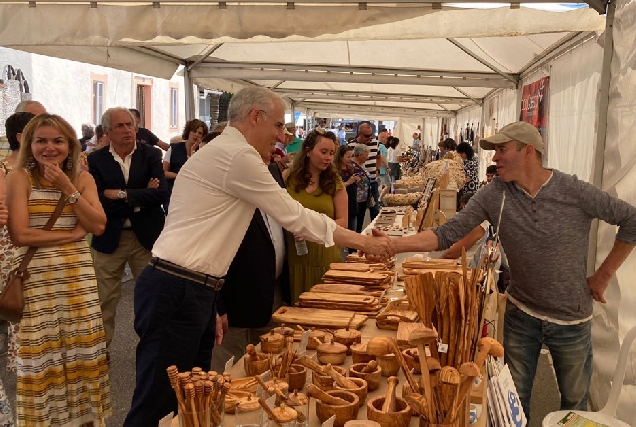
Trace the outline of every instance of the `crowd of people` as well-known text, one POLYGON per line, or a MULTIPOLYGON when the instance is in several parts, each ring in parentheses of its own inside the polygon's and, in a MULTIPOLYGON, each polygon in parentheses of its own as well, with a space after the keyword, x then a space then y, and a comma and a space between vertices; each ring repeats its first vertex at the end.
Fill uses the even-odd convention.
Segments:
POLYGON ((460 192, 463 209, 446 225, 408 237, 392 238, 374 229, 371 235, 360 234, 367 210, 372 220, 380 212, 380 192, 398 178, 403 157, 398 139, 381 130, 375 136, 369 123, 359 124, 354 139, 343 145, 338 134, 318 128, 297 139, 295 123, 285 123, 284 103, 273 91, 254 86, 237 92, 230 102, 227 122, 209 132, 206 124, 196 119, 186 122, 180 139, 167 144, 139 125, 138 111, 111 107, 103 115, 88 153, 64 118, 47 112, 39 103, 25 103, 6 122, 11 154, 0 162, 0 214, 3 282, 31 245, 38 247, 25 280, 25 310, 19 325, 10 325, 9 366, 17 371, 17 426, 102 426, 112 413, 108 369, 124 267, 129 264, 134 278, 134 328, 140 339, 136 351, 136 384, 125 427, 156 427, 159 420, 178 406, 165 369, 172 364, 184 372, 195 366, 220 370, 230 356, 240 357, 271 325, 271 313, 283 304, 294 304, 302 293, 318 282, 331 263, 342 260, 341 247, 360 251, 375 260, 385 260, 400 252, 443 250, 448 257, 472 245, 467 236, 483 235, 482 222, 497 223, 504 194, 506 201, 499 234, 507 253, 511 276, 505 320, 505 355, 527 416, 531 388, 542 343, 552 351, 564 409, 584 407, 591 373, 591 312, 593 299, 603 302, 608 282, 636 244, 636 208, 578 179, 542 165, 543 143, 534 126, 520 122, 506 126, 493 136, 480 141, 481 149, 494 150, 496 169, 488 168, 488 184, 479 189, 474 151, 469 144, 443 141, 444 150, 456 150, 464 160, 467 182, 460 192), (619 226, 615 246, 594 275, 586 278, 585 263, 591 219, 598 218, 619 226), (65 208, 51 231, 42 229, 61 198, 65 208))

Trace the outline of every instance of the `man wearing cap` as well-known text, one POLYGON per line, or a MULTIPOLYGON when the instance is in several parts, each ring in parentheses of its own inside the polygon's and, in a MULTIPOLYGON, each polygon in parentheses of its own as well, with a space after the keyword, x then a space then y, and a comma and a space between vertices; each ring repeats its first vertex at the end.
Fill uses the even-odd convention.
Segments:
POLYGON ((303 141, 302 137, 303 131, 302 127, 296 127, 293 122, 290 122, 285 124, 285 129, 290 133, 295 137, 291 139, 293 141, 287 144, 286 151, 288 154, 292 154, 298 152, 302 146, 303 141), (297 130, 298 132, 298 136, 295 136, 297 130))
POLYGON ((493 159, 499 175, 488 185, 475 194, 464 209, 443 226, 408 237, 397 239, 395 245, 398 252, 444 250, 463 237, 485 219, 497 227, 502 244, 506 249, 511 278, 506 293, 508 297, 504 325, 505 360, 509 367, 526 416, 530 415, 530 398, 539 355, 543 344, 550 349, 561 395, 561 409, 586 409, 592 366, 591 323, 593 299, 605 304, 604 293, 614 275, 636 244, 636 208, 625 202, 574 176, 541 166, 544 146, 541 136, 534 126, 524 122, 516 122, 503 127, 498 134, 480 141, 481 148, 496 151, 493 159), (595 217, 619 226, 614 246, 596 272, 588 278, 586 273, 590 226, 595 217), (500 224, 499 217, 504 193, 505 201, 500 224))
POLYGON ((285 138, 283 142, 278 141, 276 144, 273 154, 272 153, 271 163, 277 163, 282 170, 286 169, 292 161, 293 157, 293 153, 288 153, 287 148, 290 144, 294 141, 295 135, 294 136, 295 127, 294 123, 290 122, 285 124, 284 131, 285 138))

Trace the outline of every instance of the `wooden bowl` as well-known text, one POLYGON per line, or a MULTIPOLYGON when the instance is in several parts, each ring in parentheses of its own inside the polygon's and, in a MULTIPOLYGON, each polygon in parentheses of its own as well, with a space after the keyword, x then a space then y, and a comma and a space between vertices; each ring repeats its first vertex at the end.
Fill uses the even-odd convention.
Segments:
POLYGON ((375 359, 375 356, 369 355, 366 351, 366 344, 358 343, 350 346, 349 349, 351 353, 353 362, 354 364, 361 363, 366 363, 370 361, 375 359))
MULTIPOLYGON (((333 379, 328 375, 321 375, 317 373, 312 371, 312 383, 324 391, 334 390, 333 383, 333 379)), ((332 368, 345 377, 346 373, 345 368, 338 366, 332 366, 332 368)))
POLYGON ((359 406, 361 406, 365 403, 367 396, 368 391, 368 387, 367 383, 364 379, 358 378, 348 378, 359 386, 358 388, 350 389, 346 389, 339 386, 335 381, 333 385, 335 390, 343 390, 351 392, 357 395, 359 399, 359 406))
POLYGON ((403 356, 407 365, 409 369, 414 370, 414 374, 421 374, 421 366, 419 360, 419 355, 417 359, 412 354, 418 355, 418 351, 417 348, 411 348, 402 351, 403 356))
POLYGON ((347 346, 339 343, 333 342, 328 343, 323 343, 317 347, 317 358, 319 362, 325 365, 329 363, 333 365, 339 365, 343 364, 346 358, 347 346))
POLYGON ((333 390, 326 393, 343 399, 350 403, 346 405, 331 405, 325 404, 318 400, 316 400, 316 414, 321 423, 324 422, 332 416, 335 415, 334 427, 343 427, 346 422, 357 418, 359 407, 359 400, 357 396, 351 392, 340 390, 333 390))
POLYGON ((382 376, 389 377, 393 376, 397 376, 400 369, 400 364, 397 358, 393 353, 391 353, 381 356, 376 356, 376 360, 378 364, 382 369, 382 376))
POLYGON ((316 341, 317 339, 320 343, 324 343, 326 339, 326 333, 322 331, 316 330, 311 330, 309 336, 309 340, 307 345, 307 349, 310 350, 315 350, 318 346, 319 345, 316 341), (315 338, 316 340, 315 340, 311 338, 315 338))
POLYGON ((247 376, 254 376, 259 375, 265 372, 270 368, 269 363, 269 359, 265 353, 257 353, 265 357, 262 360, 254 361, 247 355, 243 358, 244 362, 244 369, 247 376))
POLYGON ((260 343, 262 352, 267 353, 271 353, 276 354, 280 353, 283 349, 285 345, 285 337, 272 331, 271 332, 260 336, 260 343))
POLYGON ((392 412, 382 413, 381 409, 385 399, 385 396, 379 396, 370 400, 367 404, 367 419, 375 421, 386 427, 408 427, 410 423, 412 415, 412 409, 404 399, 396 397, 396 411, 392 412))
POLYGON ((305 366, 292 364, 288 374, 287 382, 288 382, 290 391, 299 390, 299 391, 303 389, 305 385, 307 377, 307 369, 305 366))
POLYGON ((374 372, 368 373, 362 373, 361 370, 367 365, 363 363, 359 363, 350 366, 349 371, 349 378, 359 378, 364 379, 367 383, 368 391, 372 391, 376 390, 379 386, 382 378, 382 370, 379 365, 374 372))
POLYGON ((354 344, 361 343, 361 332, 357 330, 351 329, 340 329, 335 331, 332 341, 342 344, 347 346, 347 355, 351 355, 352 353, 349 347, 354 344))

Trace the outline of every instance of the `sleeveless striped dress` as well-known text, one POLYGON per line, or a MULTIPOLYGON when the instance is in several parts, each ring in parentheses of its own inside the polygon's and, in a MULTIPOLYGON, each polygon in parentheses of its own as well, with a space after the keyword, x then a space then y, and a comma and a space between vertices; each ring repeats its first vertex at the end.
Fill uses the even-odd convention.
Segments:
MULTIPOLYGON (((104 426, 104 419, 112 414, 104 329, 91 255, 86 240, 52 247, 40 247, 28 267, 29 278, 24 282, 25 304, 24 315, 20 324, 17 383, 17 416, 18 426, 54 426, 75 427, 92 421, 95 427, 104 426)), ((32 181, 28 206, 30 228, 42 228, 54 210, 61 192, 45 181, 43 188, 36 188, 32 181)), ((78 223, 72 206, 67 203, 52 230, 70 230, 78 223)), ((27 248, 22 246, 14 260, 14 268, 21 261, 27 248)))

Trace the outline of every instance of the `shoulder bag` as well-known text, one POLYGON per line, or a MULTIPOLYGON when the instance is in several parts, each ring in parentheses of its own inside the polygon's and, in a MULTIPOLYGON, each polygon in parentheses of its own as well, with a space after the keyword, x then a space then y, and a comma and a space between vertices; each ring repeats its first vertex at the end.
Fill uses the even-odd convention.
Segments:
MULTIPOLYGON (((19 266, 10 273, 5 287, 0 294, 0 318, 15 323, 19 323, 23 315, 24 303, 23 282, 28 276, 27 268, 35 253, 39 247, 30 246, 19 266)), ((45 230, 50 230, 58 219, 64 207, 66 201, 63 195, 61 195, 55 210, 43 228, 45 230)))

